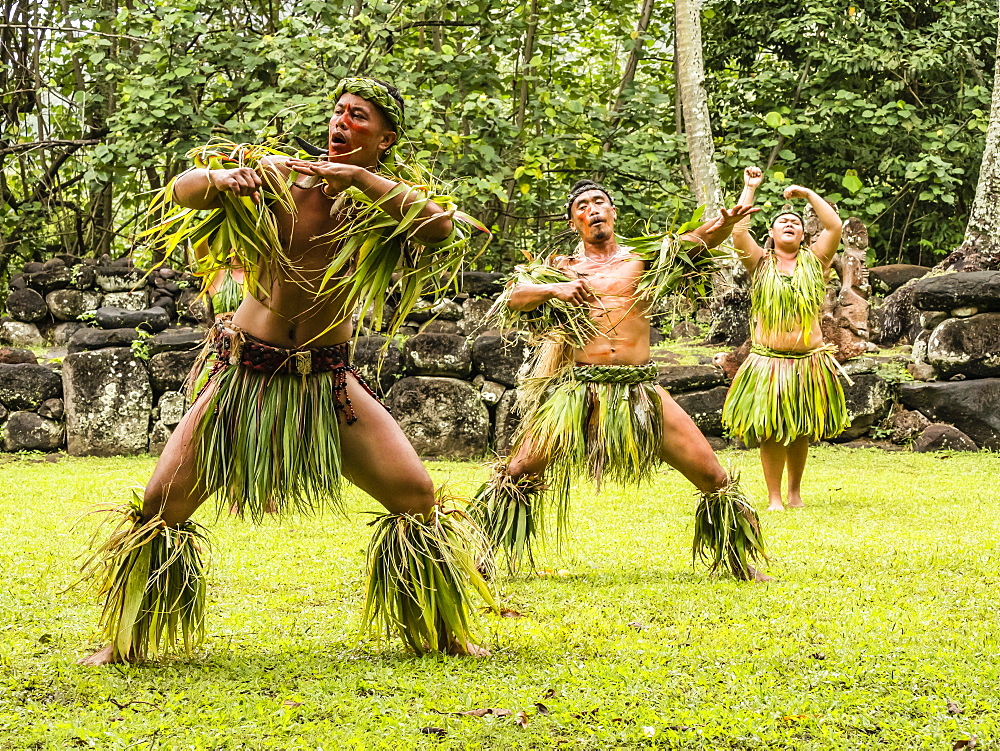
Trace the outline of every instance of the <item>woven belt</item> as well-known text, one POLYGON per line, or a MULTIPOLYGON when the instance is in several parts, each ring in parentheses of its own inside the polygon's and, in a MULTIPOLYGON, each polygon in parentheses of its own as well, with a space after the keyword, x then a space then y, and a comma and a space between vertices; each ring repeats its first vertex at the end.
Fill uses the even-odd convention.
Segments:
POLYGON ((750 349, 751 353, 770 358, 791 359, 806 359, 818 354, 826 354, 836 369, 849 385, 854 385, 854 382, 843 367, 834 356, 837 351, 836 345, 828 343, 808 351, 790 351, 776 350, 753 342, 750 349))
POLYGON ((635 384, 655 381, 658 375, 658 366, 654 363, 648 363, 644 365, 576 365, 573 369, 573 376, 574 380, 586 382, 603 383, 635 384))

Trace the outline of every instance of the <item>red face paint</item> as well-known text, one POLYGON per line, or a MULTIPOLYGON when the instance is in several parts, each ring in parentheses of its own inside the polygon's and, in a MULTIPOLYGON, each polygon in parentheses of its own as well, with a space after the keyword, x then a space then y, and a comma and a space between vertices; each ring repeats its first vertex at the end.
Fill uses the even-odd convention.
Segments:
POLYGON ((346 93, 337 104, 337 109, 330 122, 329 150, 334 154, 351 152, 359 148, 363 150, 369 147, 373 148, 376 144, 371 142, 378 135, 375 119, 378 113, 372 112, 372 106, 362 98, 346 93))

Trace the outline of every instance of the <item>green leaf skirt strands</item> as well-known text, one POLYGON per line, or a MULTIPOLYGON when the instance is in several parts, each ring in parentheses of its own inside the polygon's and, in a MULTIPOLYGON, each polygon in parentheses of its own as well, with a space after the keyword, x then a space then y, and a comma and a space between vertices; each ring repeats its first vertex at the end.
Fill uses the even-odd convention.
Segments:
POLYGON ((204 391, 203 411, 194 428, 193 438, 197 443, 200 478, 205 488, 218 494, 220 514, 228 507, 259 522, 265 513, 281 514, 291 509, 301 513, 313 513, 332 508, 340 510, 341 468, 340 419, 350 424, 356 420, 347 391, 348 377, 354 377, 363 389, 372 393, 347 358, 347 345, 291 349, 273 347, 250 336, 229 321, 221 320, 213 329, 202 356, 211 352, 217 360, 204 391))
POLYGON ((695 524, 693 546, 693 560, 706 563, 712 573, 726 567, 737 579, 752 580, 751 562, 764 563, 767 558, 757 513, 740 486, 738 476, 730 470, 730 481, 726 486, 714 492, 701 494, 695 513, 695 524))
POLYGON ((787 445, 803 435, 814 441, 835 437, 850 424, 843 389, 837 376, 837 364, 830 345, 805 353, 779 352, 754 344, 750 353, 735 376, 724 405, 722 419, 726 427, 749 446, 758 446, 763 440, 773 440, 787 445))
POLYGON ((205 576, 208 542, 204 528, 190 520, 175 528, 166 527, 159 515, 144 523, 141 518, 142 502, 137 496, 131 504, 105 512, 107 516, 94 535, 94 542, 108 524, 115 524, 109 539, 95 549, 83 566, 84 580, 90 582, 96 595, 105 600, 101 621, 102 634, 113 647, 115 658, 138 662, 165 652, 182 650, 189 655, 204 636, 205 576))
POLYGON ((480 533, 470 519, 459 510, 443 511, 439 502, 425 517, 402 514, 379 514, 371 524, 376 528, 369 545, 366 596, 363 619, 363 629, 390 636, 397 635, 417 654, 435 650, 446 651, 456 645, 464 647, 476 641, 471 629, 474 592, 494 611, 498 611, 498 604, 480 568, 484 562, 479 556, 485 545, 480 533))
MULTIPOLYGON (((534 411, 525 415, 515 436, 515 453, 527 444, 532 454, 548 457, 549 465, 546 471, 548 503, 555 507, 557 542, 564 537, 567 526, 571 482, 584 474, 600 486, 604 478, 633 485, 651 478, 659 465, 658 453, 662 442, 662 405, 654 384, 657 370, 654 364, 643 366, 575 366, 570 372, 570 377, 555 385, 534 411)), ((533 513, 534 525, 541 525, 540 508, 533 513)))

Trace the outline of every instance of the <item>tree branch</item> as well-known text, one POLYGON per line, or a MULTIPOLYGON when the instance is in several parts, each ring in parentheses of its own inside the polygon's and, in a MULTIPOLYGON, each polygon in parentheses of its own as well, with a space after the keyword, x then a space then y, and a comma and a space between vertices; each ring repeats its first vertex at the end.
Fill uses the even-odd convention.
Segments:
POLYGON ((0 156, 10 154, 27 152, 45 148, 51 148, 63 146, 72 146, 78 148, 82 146, 99 144, 103 140, 99 138, 93 139, 63 140, 49 140, 18 144, 13 145, 0 148, 0 156))

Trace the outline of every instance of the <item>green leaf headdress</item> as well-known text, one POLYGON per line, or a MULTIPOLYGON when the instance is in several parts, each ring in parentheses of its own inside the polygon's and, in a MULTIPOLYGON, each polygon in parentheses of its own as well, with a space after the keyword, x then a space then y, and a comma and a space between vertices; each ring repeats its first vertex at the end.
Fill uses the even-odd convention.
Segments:
POLYGON ((338 100, 345 93, 352 93, 379 106, 398 131, 403 132, 405 128, 404 112, 401 103, 390 91, 387 85, 376 79, 361 77, 350 77, 340 81, 334 91, 334 99, 338 100))

